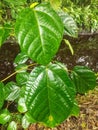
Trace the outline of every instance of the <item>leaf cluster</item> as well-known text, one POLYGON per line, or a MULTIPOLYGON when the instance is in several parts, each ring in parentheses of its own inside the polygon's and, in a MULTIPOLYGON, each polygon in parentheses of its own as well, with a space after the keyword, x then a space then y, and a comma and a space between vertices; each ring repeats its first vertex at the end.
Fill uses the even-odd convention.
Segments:
MULTIPOLYGON (((74 31, 76 26, 73 19, 67 14, 61 13, 63 12, 58 12, 53 9, 50 4, 46 2, 42 2, 42 3, 35 6, 27 7, 20 11, 16 19, 15 26, 15 36, 19 44, 21 51, 17 56, 14 62, 16 68, 16 72, 12 75, 16 74, 16 82, 11 81, 6 84, 2 83, 8 78, 6 78, 0 82, 0 124, 7 125, 7 130, 14 130, 18 129, 18 124, 20 123, 24 129, 28 128, 31 123, 41 123, 46 126, 51 127, 55 127, 61 123, 71 115, 77 116, 79 113, 79 109, 78 104, 75 98, 76 94, 79 93, 84 94, 96 86, 96 77, 94 72, 88 68, 84 66, 76 66, 71 70, 69 71, 64 64, 53 60, 56 54, 59 49, 61 42, 63 38, 64 32, 71 36, 75 36, 76 32, 74 31), (13 103, 16 104, 16 111, 12 112, 9 108, 13 103), (32 60, 33 64, 27 65, 26 63, 29 58, 32 60), (73 29, 70 25, 71 22, 74 26, 73 29), (8 103, 5 106, 5 100, 8 103), (34 68, 29 68, 34 65, 34 68)), ((69 46, 71 45, 65 40, 69 46)), ((72 52, 72 48, 70 46, 71 50, 72 52)))

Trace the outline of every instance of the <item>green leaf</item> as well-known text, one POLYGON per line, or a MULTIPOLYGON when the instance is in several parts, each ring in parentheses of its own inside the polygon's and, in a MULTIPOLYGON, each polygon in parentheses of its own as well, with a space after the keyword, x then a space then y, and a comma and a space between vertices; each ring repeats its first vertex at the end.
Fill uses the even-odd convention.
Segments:
POLYGON ((77 37, 78 35, 78 29, 76 24, 73 18, 68 14, 62 11, 57 13, 60 15, 58 16, 60 16, 62 21, 64 25, 64 31, 66 35, 68 35, 72 37, 77 37))
POLYGON ((77 92, 83 94, 90 90, 94 89, 96 86, 96 78, 95 73, 88 68, 89 67, 83 66, 75 66, 71 74, 71 77, 76 87, 77 92))
POLYGON ((70 114, 70 116, 75 116, 75 117, 79 116, 80 109, 78 105, 77 101, 74 101, 74 104, 72 110, 70 114))
POLYGON ((32 123, 36 123, 36 122, 28 112, 23 116, 22 121, 22 126, 24 129, 28 128, 28 125, 32 123))
POLYGON ((48 126, 51 127, 53 127, 57 125, 66 119, 70 114, 74 101, 75 93, 75 89, 73 83, 70 79, 67 72, 66 72, 65 68, 62 67, 63 65, 62 66, 57 64, 50 64, 47 66, 42 66, 36 67, 30 74, 26 85, 25 96, 24 96, 26 101, 25 101, 27 106, 28 112, 29 113, 31 114, 32 118, 38 122, 42 122, 48 126))
POLYGON ((0 83, 0 109, 1 109, 4 103, 4 90, 3 92, 4 85, 1 81, 0 83))
POLYGON ((57 52, 60 45, 62 39, 64 27, 63 29, 63 23, 62 23, 60 18, 57 14, 52 8, 49 3, 42 3, 33 8, 26 8, 23 10, 21 12, 19 16, 16 21, 16 25, 15 30, 22 53, 23 52, 31 58, 32 60, 37 62, 37 63, 45 65, 48 64, 57 52))
POLYGON ((14 62, 16 65, 23 64, 28 60, 28 56, 21 52, 22 53, 19 53, 16 57, 14 62))
POLYGON ((25 99, 24 98, 20 98, 18 102, 18 111, 21 113, 23 113, 27 111, 26 102, 25 104, 25 99))
POLYGON ((36 122, 32 117, 32 115, 27 112, 28 113, 25 113, 26 120, 28 120, 28 122, 32 123, 36 123, 36 122))
POLYGON ((9 111, 6 109, 2 110, 0 112, 0 124, 4 124, 3 125, 10 121, 11 120, 11 116, 9 111))
POLYGON ((65 65, 65 64, 60 63, 62 62, 55 61, 55 65, 56 64, 66 71, 67 73, 68 71, 68 70, 66 66, 65 65))
POLYGON ((5 85, 4 90, 6 100, 13 101, 19 97, 20 91, 20 87, 17 86, 16 83, 12 82, 9 82, 5 85))
POLYGON ((1 46, 10 34, 11 30, 10 28, 12 27, 8 24, 6 24, 2 27, 0 27, 0 46, 1 46))
POLYGON ((13 122, 10 122, 7 128, 7 130, 17 130, 17 123, 15 121, 11 121, 13 122))
POLYGON ((26 72, 28 68, 28 65, 24 64, 18 64, 20 65, 16 66, 15 71, 17 71, 17 73, 19 73, 26 72))
POLYGON ((16 76, 16 81, 19 86, 21 86, 26 85, 26 84, 29 74, 28 72, 20 72, 22 73, 18 73, 16 76))
POLYGON ((26 129, 29 127, 30 123, 26 117, 27 116, 23 116, 22 121, 22 126, 25 130, 26 129))
POLYGON ((23 97, 24 97, 25 91, 25 89, 26 85, 25 85, 21 87, 20 94, 20 98, 23 97))

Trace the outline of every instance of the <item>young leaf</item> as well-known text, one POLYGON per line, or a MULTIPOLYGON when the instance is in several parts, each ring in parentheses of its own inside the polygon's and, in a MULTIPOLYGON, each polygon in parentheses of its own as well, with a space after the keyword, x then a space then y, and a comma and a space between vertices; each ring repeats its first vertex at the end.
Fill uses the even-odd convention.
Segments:
POLYGON ((83 94, 90 90, 94 89, 96 86, 96 78, 95 73, 88 68, 89 67, 83 66, 75 66, 72 72, 71 71, 71 76, 72 80, 74 83, 76 87, 77 92, 83 94))
POLYGON ((27 81, 26 88, 24 96, 26 104, 28 111, 31 115, 33 119, 34 119, 38 122, 42 122, 49 126, 49 127, 53 127, 65 120, 70 114, 70 112, 71 112, 75 95, 75 89, 73 83, 70 79, 68 75, 68 72, 66 72, 65 67, 64 69, 61 65, 55 64, 51 64, 47 66, 41 66, 37 67, 31 72, 27 81))
POLYGON ((0 109, 1 109, 4 103, 4 90, 3 92, 4 85, 1 81, 0 83, 0 109))
POLYGON ((13 101, 19 97, 20 90, 20 86, 19 88, 14 82, 10 82, 6 84, 4 88, 4 91, 6 100, 13 101))
POLYGON ((11 121, 13 122, 10 122, 7 128, 7 130, 17 130, 17 125, 15 121, 11 121))
POLYGON ((27 120, 26 116, 23 116, 22 121, 22 127, 25 129, 27 129, 30 124, 31 123, 27 120))
POLYGON ((26 102, 25 104, 25 99, 24 98, 20 98, 18 102, 18 111, 21 113, 23 113, 27 111, 26 102))
POLYGON ((2 110, 0 112, 0 124, 4 124, 3 125, 10 121, 11 120, 11 116, 9 111, 6 109, 2 110))
POLYGON ((42 3, 33 8, 26 8, 23 10, 21 12, 19 16, 16 21, 16 25, 15 30, 22 53, 23 52, 31 58, 32 60, 37 62, 37 63, 45 65, 49 63, 56 53, 57 52, 61 42, 63 34, 64 28, 60 18, 57 14, 52 8, 49 3, 42 3))
POLYGON ((18 73, 16 76, 16 81, 19 86, 22 86, 26 84, 29 74, 28 72, 21 72, 23 73, 18 73))
POLYGON ((28 60, 28 56, 24 53, 20 52, 22 53, 19 53, 16 57, 14 62, 16 65, 23 64, 28 60))
POLYGON ((28 65, 24 64, 19 64, 15 69, 16 72, 17 70, 17 73, 22 73, 27 71, 28 67, 28 65))

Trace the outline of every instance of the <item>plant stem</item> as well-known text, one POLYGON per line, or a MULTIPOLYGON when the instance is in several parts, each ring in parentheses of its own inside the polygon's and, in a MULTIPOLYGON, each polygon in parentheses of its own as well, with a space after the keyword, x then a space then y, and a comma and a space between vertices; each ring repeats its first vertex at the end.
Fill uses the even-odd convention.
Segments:
POLYGON ((31 64, 18 70, 8 76, 2 80, 0 82, 4 82, 5 81, 16 74, 17 73, 18 73, 23 70, 27 69, 27 67, 30 67, 36 65, 36 63, 32 63, 34 64, 31 64))

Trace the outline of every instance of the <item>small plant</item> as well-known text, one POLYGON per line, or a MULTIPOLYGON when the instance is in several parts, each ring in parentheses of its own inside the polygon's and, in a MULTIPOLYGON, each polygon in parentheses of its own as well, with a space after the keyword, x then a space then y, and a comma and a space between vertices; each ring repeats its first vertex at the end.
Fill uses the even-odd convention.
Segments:
POLYGON ((79 109, 75 97, 77 93, 83 94, 92 89, 96 86, 96 78, 95 73, 88 68, 84 66, 75 66, 72 70, 68 70, 64 64, 53 60, 56 54, 59 49, 64 33, 64 28, 68 35, 72 35, 73 29, 69 26, 71 21, 69 21, 70 17, 68 15, 59 13, 55 12, 49 3, 45 2, 41 2, 43 3, 37 5, 33 8, 28 7, 23 9, 18 16, 16 20, 15 27, 15 35, 18 41, 21 51, 17 56, 14 63, 16 67, 15 73, 4 79, 0 83, 0 124, 7 126, 7 130, 16 130, 21 123, 24 129, 28 128, 30 123, 41 123, 46 126, 51 127, 55 127, 61 123, 71 115, 78 115, 79 109), (6 84, 3 83, 5 80, 16 73, 16 82, 9 82, 6 84), (16 105, 17 110, 13 113, 8 110, 9 106, 14 102, 16 105), (26 63, 29 58, 32 60, 32 64, 28 65, 26 63), (7 106, 3 106, 5 101, 7 101, 7 106))

